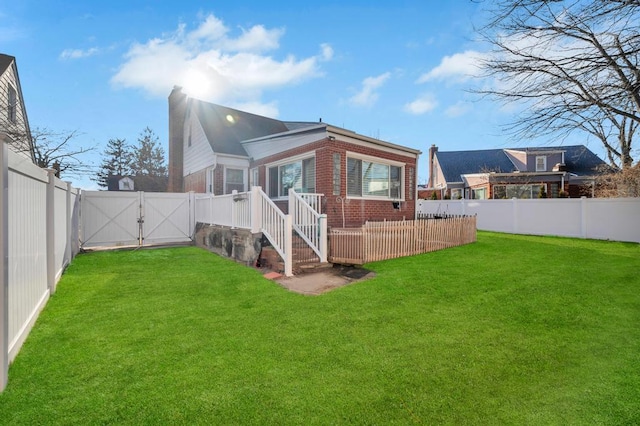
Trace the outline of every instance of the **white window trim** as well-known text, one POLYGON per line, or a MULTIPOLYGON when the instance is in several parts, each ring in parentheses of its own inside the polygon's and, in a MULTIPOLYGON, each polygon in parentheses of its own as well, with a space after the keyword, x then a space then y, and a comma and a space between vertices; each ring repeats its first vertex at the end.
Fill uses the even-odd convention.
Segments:
POLYGON ((205 182, 205 193, 212 194, 214 193, 215 171, 216 167, 210 167, 206 169, 205 182))
MULTIPOLYGON (((316 177, 317 175, 317 166, 316 155, 315 151, 311 151, 306 153, 290 157, 274 162, 265 164, 265 193, 270 194, 270 189, 269 169, 273 167, 279 167, 283 165, 299 162, 302 164, 303 160, 307 160, 313 158, 315 162, 316 166, 316 177)), ((284 196, 279 196, 270 199, 274 200, 288 200, 288 195, 284 196)), ((317 179, 316 182, 317 185, 317 179)))
POLYGON ((404 168, 406 165, 406 163, 382 158, 348 151, 346 153, 346 158, 360 159, 364 161, 390 165, 404 168))
POLYGON ((284 159, 269 163, 265 164, 266 169, 272 167, 279 166, 296 162, 296 161, 300 161, 311 158, 315 158, 315 151, 311 151, 306 153, 290 157, 284 159))
POLYGON ((259 186, 259 169, 258 167, 254 167, 249 170, 249 188, 250 190, 252 186, 259 186))
MULTIPOLYGON (((378 164, 391 166, 400 167, 400 198, 395 198, 380 196, 358 196, 348 195, 348 187, 347 190, 347 199, 371 200, 378 201, 397 201, 401 202, 405 201, 405 171, 406 163, 363 154, 347 151, 346 154, 345 164, 348 165, 348 160, 354 159, 378 164)), ((348 166, 345 168, 344 177, 348 183, 348 166)))
POLYGON ((547 156, 545 155, 535 156, 535 166, 536 172, 543 172, 547 171, 547 156), (543 159, 543 167, 541 170, 538 166, 538 161, 539 159, 543 159))

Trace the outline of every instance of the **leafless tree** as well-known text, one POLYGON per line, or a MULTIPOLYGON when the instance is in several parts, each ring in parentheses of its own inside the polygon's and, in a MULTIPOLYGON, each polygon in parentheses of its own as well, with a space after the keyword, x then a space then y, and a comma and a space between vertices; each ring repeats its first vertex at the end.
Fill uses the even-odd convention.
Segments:
POLYGON ((12 149, 17 152, 23 152, 30 156, 33 152, 33 159, 38 166, 44 168, 55 169, 59 178, 63 173, 65 177, 79 177, 95 173, 93 166, 83 155, 95 150, 95 147, 81 147, 76 141, 80 134, 77 130, 65 132, 57 132, 47 128, 38 128, 30 129, 28 124, 20 109, 16 108, 13 113, 6 105, 0 108, 0 138, 10 144, 12 149))
POLYGON ((493 49, 481 62, 486 75, 494 82, 477 92, 505 102, 523 107, 515 120, 505 127, 514 136, 520 138, 547 136, 565 137, 577 130, 598 138, 602 143, 612 166, 623 169, 633 166, 633 143, 640 121, 640 0, 495 0, 489 23, 478 31, 482 37, 492 45, 493 49))
POLYGON ((75 139, 80 135, 78 131, 62 132, 56 132, 46 128, 37 128, 31 131, 35 160, 38 167, 53 169, 57 170, 58 177, 77 177, 90 175, 95 173, 95 169, 91 163, 84 158, 84 154, 94 151, 96 147, 83 147, 79 146, 75 143, 75 139))

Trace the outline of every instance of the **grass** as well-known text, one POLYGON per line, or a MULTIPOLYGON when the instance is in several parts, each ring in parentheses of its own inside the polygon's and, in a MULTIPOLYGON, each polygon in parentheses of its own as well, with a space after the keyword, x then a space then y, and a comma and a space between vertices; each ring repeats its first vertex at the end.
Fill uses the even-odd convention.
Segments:
POLYGON ((640 420, 640 246, 636 244, 480 233, 476 244, 427 254, 365 265, 378 273, 376 278, 314 297, 290 293, 252 270, 196 248, 185 248, 93 253, 79 256, 68 269, 9 372, 9 385, 0 398, 0 418, 4 424, 565 424, 637 424, 640 420))

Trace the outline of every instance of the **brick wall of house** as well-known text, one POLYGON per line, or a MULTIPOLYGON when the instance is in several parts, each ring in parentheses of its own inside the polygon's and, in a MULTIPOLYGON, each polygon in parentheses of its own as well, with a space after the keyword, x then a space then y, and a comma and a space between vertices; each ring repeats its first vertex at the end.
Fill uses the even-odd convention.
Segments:
POLYGON ((330 140, 329 138, 271 156, 252 163, 250 167, 259 167, 260 186, 266 191, 266 170, 264 166, 268 164, 310 152, 315 151, 316 165, 316 192, 324 194, 323 203, 323 213, 327 213, 328 227, 354 227, 362 225, 365 221, 400 220, 404 219, 411 220, 415 217, 415 199, 416 159, 411 157, 353 144, 339 140, 330 140), (346 171, 347 163, 347 151, 389 160, 406 163, 404 171, 404 201, 396 202, 389 200, 379 200, 347 198, 346 194, 347 188, 346 171), (333 175, 333 158, 334 152, 340 154, 340 194, 334 194, 333 175), (410 190, 410 182, 415 187, 410 190), (412 170, 413 178, 408 177, 412 170))
POLYGON ((188 175, 183 178, 185 192, 193 191, 197 193, 202 193, 206 192, 206 171, 202 169, 201 171, 188 175))
POLYGON ((223 195, 224 193, 224 167, 220 166, 218 166, 214 171, 213 191, 214 195, 223 195))

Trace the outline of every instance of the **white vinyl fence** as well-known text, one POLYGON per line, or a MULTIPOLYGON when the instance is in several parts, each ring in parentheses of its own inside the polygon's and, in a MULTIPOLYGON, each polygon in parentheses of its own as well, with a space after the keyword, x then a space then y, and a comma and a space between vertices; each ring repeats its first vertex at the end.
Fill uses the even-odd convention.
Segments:
POLYGON ((2 260, 2 272, 0 276, 0 392, 5 388, 7 381, 8 365, 15 357, 41 310, 52 293, 64 269, 79 251, 78 238, 78 190, 54 176, 53 171, 46 171, 34 165, 27 159, 7 149, 6 143, 1 145, 0 152, 0 187, 2 191, 0 198, 0 256, 2 260))
POLYGON ((584 197, 579 199, 521 199, 499 200, 418 200, 417 215, 428 214, 451 215, 477 215, 477 226, 479 230, 495 231, 518 234, 547 235, 632 242, 640 242, 640 198, 619 198, 601 199, 584 197))
POLYGON ((82 191, 81 200, 82 222, 80 240, 83 248, 98 247, 120 247, 124 246, 191 242, 195 225, 195 193, 118 192, 98 191, 82 191))

